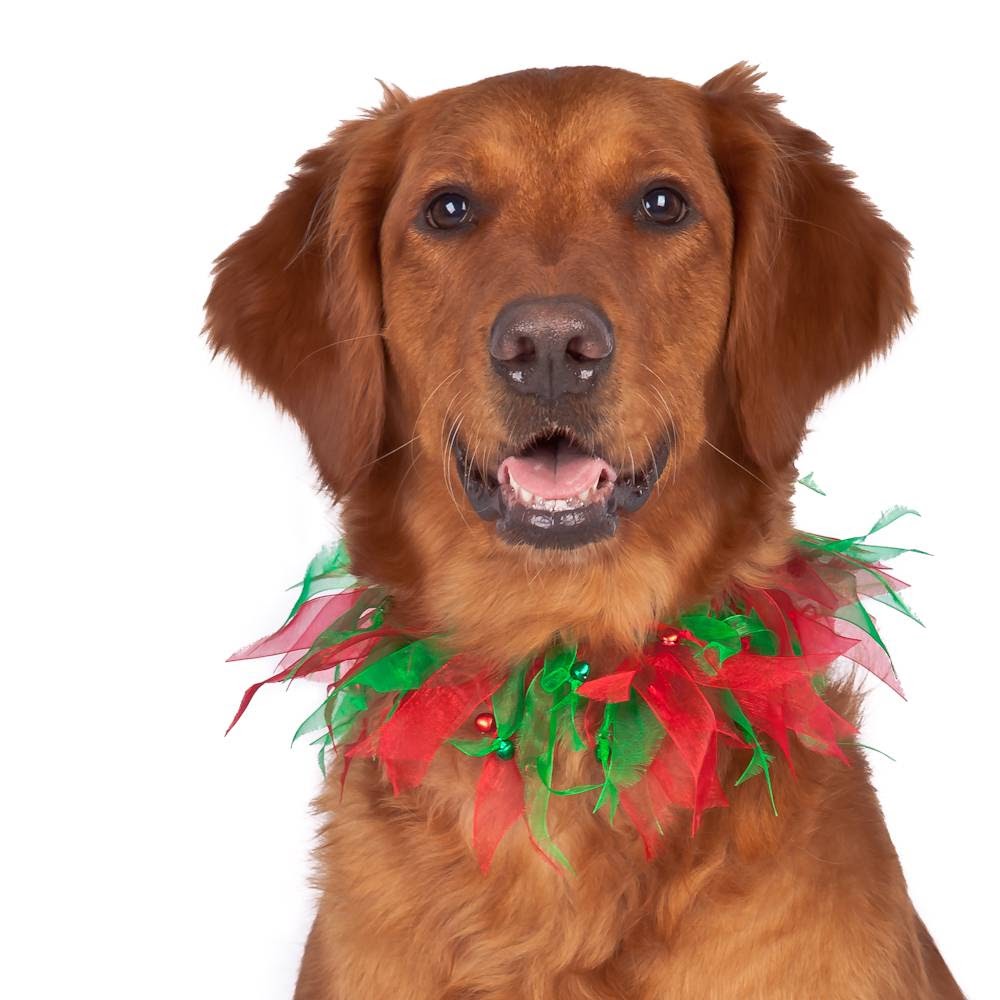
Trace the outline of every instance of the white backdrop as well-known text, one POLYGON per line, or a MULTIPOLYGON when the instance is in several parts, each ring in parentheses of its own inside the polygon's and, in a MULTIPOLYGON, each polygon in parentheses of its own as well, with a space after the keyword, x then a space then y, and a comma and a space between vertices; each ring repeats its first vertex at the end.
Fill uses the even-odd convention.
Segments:
POLYGON ((302 566, 332 532, 298 433, 221 362, 211 363, 199 333, 211 259, 261 214, 299 155, 357 109, 379 101, 378 76, 417 95, 523 66, 602 63, 699 82, 741 58, 760 63, 791 117, 821 133, 915 249, 913 276, 920 314, 892 357, 818 414, 800 468, 814 471, 830 497, 802 496, 800 524, 833 535, 865 530, 882 507, 899 501, 921 509, 924 518, 897 523, 890 538, 935 552, 897 564, 927 628, 882 616, 910 702, 878 690, 870 697, 865 739, 897 759, 874 758, 877 785, 917 905, 970 998, 995 997, 997 736, 993 534, 997 330, 995 149, 985 148, 997 97, 988 32, 974 5, 749 3, 688 5, 547 3, 182 3, 26 4, 3 20, 2 278, 3 580, 6 633, 2 701, 1 994, 13 998, 286 998, 310 918, 308 802, 320 781, 311 750, 288 751, 289 734, 314 704, 315 690, 267 691, 228 740, 221 733, 256 666, 224 665, 228 652, 280 623, 302 566))

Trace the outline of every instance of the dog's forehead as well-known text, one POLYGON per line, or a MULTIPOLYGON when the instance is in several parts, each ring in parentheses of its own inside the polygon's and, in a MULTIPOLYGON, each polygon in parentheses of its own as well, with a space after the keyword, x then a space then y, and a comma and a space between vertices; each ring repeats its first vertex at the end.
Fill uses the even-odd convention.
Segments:
POLYGON ((655 79, 603 68, 581 68, 568 70, 531 71, 490 79, 456 90, 444 92, 418 104, 409 143, 408 173, 431 184, 456 177, 493 185, 537 179, 547 182, 580 175, 593 179, 628 172, 670 172, 683 175, 705 163, 709 156, 705 126, 696 90, 670 79, 655 79))

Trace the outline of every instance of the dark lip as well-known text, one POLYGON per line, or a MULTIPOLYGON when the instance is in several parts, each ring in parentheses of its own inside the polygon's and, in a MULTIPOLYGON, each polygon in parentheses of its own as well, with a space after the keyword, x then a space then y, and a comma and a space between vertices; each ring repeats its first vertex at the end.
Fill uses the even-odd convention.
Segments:
POLYGON ((670 457, 671 442, 666 436, 653 451, 653 458, 648 466, 631 473, 620 472, 606 498, 577 509, 553 512, 532 509, 507 502, 504 489, 493 474, 479 468, 470 461, 468 449, 456 438, 452 443, 459 478, 472 508, 483 521, 495 521, 498 536, 510 545, 525 545, 540 549, 572 549, 610 538, 616 533, 621 515, 637 512, 648 500, 670 457))

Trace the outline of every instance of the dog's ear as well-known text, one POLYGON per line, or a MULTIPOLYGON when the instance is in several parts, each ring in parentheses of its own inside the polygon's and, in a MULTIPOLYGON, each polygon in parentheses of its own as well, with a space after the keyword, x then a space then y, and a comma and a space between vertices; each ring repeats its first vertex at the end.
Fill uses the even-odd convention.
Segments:
POLYGON ((339 127, 326 144, 303 155, 285 190, 278 195, 263 218, 217 258, 213 283, 206 305, 206 328, 211 346, 235 360, 258 388, 271 394, 281 407, 293 415, 305 430, 320 477, 337 498, 346 495, 377 455, 383 432, 385 404, 385 359, 381 335, 382 313, 378 242, 384 205, 395 174, 400 131, 407 101, 405 95, 387 88, 383 108, 339 127))
POLYGON ((714 155, 734 211, 734 240, 730 313, 724 364, 746 450, 763 470, 784 470, 799 452, 808 417, 824 396, 885 351, 913 309, 908 280, 909 245, 851 183, 853 175, 829 160, 830 147, 813 133, 794 125, 776 110, 781 98, 759 91, 755 69, 740 63, 708 81, 701 90, 708 110, 714 155))

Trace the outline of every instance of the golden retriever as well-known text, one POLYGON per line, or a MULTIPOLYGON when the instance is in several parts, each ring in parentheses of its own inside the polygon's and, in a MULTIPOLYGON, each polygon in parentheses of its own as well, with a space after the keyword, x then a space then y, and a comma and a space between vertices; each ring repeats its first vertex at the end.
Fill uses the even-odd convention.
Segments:
MULTIPOLYGON (((819 137, 785 119, 750 67, 738 64, 699 87, 598 67, 522 71, 414 100, 390 87, 380 108, 337 129, 325 145, 306 154, 264 218, 220 256, 207 308, 209 338, 301 424, 323 485, 339 504, 354 571, 389 590, 396 620, 449 636, 456 649, 502 665, 539 655, 559 633, 587 641, 596 672, 641 647, 652 623, 709 600, 734 582, 760 586, 788 558, 796 459, 811 412, 826 395, 887 349, 912 309, 906 242, 855 187, 819 137)), ((666 848, 647 861, 635 830, 597 815, 574 797, 552 799, 552 825, 575 860, 568 876, 543 862, 520 826, 506 836, 486 877, 469 848, 477 762, 458 753, 438 754, 419 788, 395 796, 376 761, 358 758, 344 787, 333 773, 317 805, 327 817, 316 859, 321 896, 295 996, 300 1000, 643 1000, 713 998, 912 1000, 962 996, 912 905, 859 749, 844 745, 850 766, 793 742, 790 765, 774 764, 775 817, 762 783, 733 784, 747 762, 737 746, 719 747, 719 772, 731 805, 708 812, 696 836, 682 822, 665 829, 666 848)), ((857 719, 857 694, 843 682, 825 696, 847 720, 857 719)), ((561 781, 588 781, 586 761, 561 781)))

